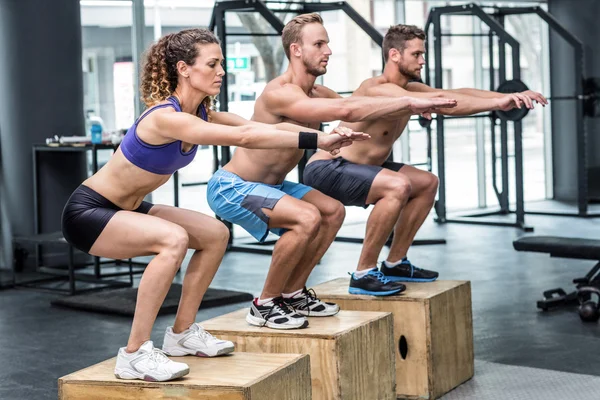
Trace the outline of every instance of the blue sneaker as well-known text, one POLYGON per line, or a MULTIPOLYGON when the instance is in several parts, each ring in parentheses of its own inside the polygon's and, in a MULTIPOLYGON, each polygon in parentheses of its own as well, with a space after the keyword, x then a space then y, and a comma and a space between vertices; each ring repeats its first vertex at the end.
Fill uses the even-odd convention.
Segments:
POLYGON ((380 270, 388 280, 395 282, 401 281, 410 282, 428 282, 435 281, 438 277, 438 272, 422 269, 415 266, 405 257, 400 264, 394 267, 390 267, 387 261, 382 261, 380 270))
POLYGON ((355 278, 354 274, 351 274, 351 279, 349 287, 349 294, 379 296, 386 296, 400 293, 406 289, 406 286, 400 283, 392 282, 383 275, 380 271, 374 268, 361 278, 355 278))

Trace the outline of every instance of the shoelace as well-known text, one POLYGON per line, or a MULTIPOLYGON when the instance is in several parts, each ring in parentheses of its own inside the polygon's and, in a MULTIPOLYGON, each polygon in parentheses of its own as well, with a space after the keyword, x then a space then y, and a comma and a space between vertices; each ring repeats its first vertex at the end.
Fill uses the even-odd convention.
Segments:
MULTIPOLYGON (((290 308, 295 309, 306 310, 310 313, 309 305, 314 301, 319 301, 319 300, 314 289, 308 289, 304 286, 302 293, 304 296, 300 300, 299 304, 293 306, 290 304, 286 303, 290 308)), ((290 300, 292 299, 288 299, 288 301, 290 300)))
POLYGON ((281 312, 286 316, 294 313, 293 308, 286 303, 282 297, 277 297, 272 300, 274 304, 271 307, 268 312, 264 319, 265 321, 262 326, 265 326, 269 318, 276 313, 281 312))
POLYGON ((204 329, 202 326, 198 325, 199 330, 195 332, 197 333, 197 334, 205 343, 209 341, 216 340, 216 338, 211 334, 205 330, 204 329))
POLYGON ((424 271, 424 269, 414 266, 410 261, 406 260, 408 262, 404 263, 401 263, 401 265, 404 265, 409 264, 410 266, 410 277, 412 277, 414 276, 414 272, 416 271, 420 272, 424 271))
POLYGON ((381 271, 377 270, 371 271, 367 274, 375 277, 384 284, 386 284, 390 282, 390 280, 386 278, 384 274, 381 271))
POLYGON ((169 362, 170 361, 166 355, 166 353, 161 350, 157 348, 153 348, 153 349, 149 356, 150 360, 151 360, 157 363, 157 364, 169 362))
POLYGON ((303 308, 308 308, 311 302, 319 300, 314 289, 307 289, 305 286, 302 293, 306 296, 304 296, 303 301, 304 302, 299 305, 303 308))

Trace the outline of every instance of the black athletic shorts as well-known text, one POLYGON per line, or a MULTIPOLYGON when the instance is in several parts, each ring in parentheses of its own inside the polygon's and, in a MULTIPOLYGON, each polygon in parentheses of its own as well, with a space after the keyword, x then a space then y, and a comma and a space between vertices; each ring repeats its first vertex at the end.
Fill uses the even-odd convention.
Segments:
POLYGON ((373 181, 378 173, 384 168, 398 172, 405 164, 387 161, 381 166, 360 164, 356 164, 340 157, 330 160, 319 160, 309 163, 305 168, 303 176, 304 184, 312 187, 327 195, 340 201, 345 205, 367 207, 366 200, 373 181))
MULTIPOLYGON (((104 197, 87 186, 80 185, 72 194, 66 204, 62 216, 62 231, 65 238, 68 242, 76 248, 87 253, 100 235, 105 227, 116 212, 123 210, 104 197)), ((153 206, 153 204, 143 201, 139 207, 131 211, 147 214, 153 206)))

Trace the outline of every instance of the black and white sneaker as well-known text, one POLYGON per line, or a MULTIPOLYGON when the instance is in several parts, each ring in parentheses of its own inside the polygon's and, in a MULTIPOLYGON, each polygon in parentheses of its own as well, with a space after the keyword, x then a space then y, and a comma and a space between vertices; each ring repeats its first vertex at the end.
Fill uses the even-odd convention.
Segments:
POLYGON ((338 305, 333 303, 324 302, 319 299, 313 289, 308 290, 305 286, 300 293, 290 298, 284 298, 284 301, 289 305, 294 308, 297 313, 304 316, 315 317, 321 317, 332 316, 338 313, 340 309, 338 305))
POLYGON ((257 305, 257 298, 253 301, 249 312, 246 317, 246 321, 251 325, 263 327, 264 326, 274 329, 293 329, 304 328, 308 326, 308 322, 305 317, 296 313, 293 308, 288 305, 283 299, 283 297, 278 297, 263 305, 257 305))

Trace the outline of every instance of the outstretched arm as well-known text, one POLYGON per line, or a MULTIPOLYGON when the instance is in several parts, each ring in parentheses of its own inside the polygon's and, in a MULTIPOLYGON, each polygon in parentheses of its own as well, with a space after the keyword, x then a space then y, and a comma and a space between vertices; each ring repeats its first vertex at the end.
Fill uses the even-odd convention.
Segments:
POLYGON ((241 126, 246 125, 261 126, 271 128, 275 127, 275 128, 297 133, 301 131, 306 132, 312 132, 320 134, 325 134, 324 132, 294 124, 285 122, 274 124, 267 124, 251 120, 248 120, 236 114, 228 112, 213 112, 212 117, 213 122, 224 125, 233 126, 241 126))
MULTIPOLYGON (((505 94, 497 92, 484 90, 469 88, 461 88, 457 89, 452 89, 447 91, 454 93, 463 94, 471 96, 486 98, 501 98, 505 94)), ((529 97, 533 100, 540 104, 544 106, 548 104, 547 100, 541 93, 530 90, 525 91, 519 93, 529 97)), ((414 83, 409 83, 409 90, 411 90, 410 87, 414 83)))
POLYGON ((412 82, 408 84, 407 90, 393 84, 382 84, 368 89, 371 95, 390 95, 394 92, 396 96, 435 97, 450 98, 456 98, 458 105, 452 109, 442 109, 438 112, 445 115, 469 115, 487 111, 500 110, 505 110, 524 107, 533 108, 533 103, 530 97, 526 95, 518 93, 510 94, 502 94, 498 97, 481 97, 448 90, 435 89, 421 83, 412 82))
MULTIPOLYGON (((170 109, 165 109, 152 114, 154 121, 147 129, 153 130, 152 134, 199 145, 210 145, 237 146, 255 149, 299 148, 299 131, 306 132, 320 132, 299 127, 298 131, 281 130, 270 124, 251 123, 237 126, 224 125, 206 122, 195 116, 186 113, 176 112, 170 109)), ((368 139, 369 135, 354 133, 343 135, 333 135, 317 134, 316 147, 338 154, 339 148, 350 145, 355 140, 363 140, 368 139)), ((236 117, 246 122, 243 118, 235 116, 232 121, 231 116, 229 122, 234 123, 236 117)))
MULTIPOLYGON (((469 88, 461 88, 457 89, 453 89, 447 90, 448 92, 466 95, 469 96, 485 98, 499 98, 503 96, 503 94, 498 92, 489 91, 477 89, 469 88)), ((408 90, 411 90, 411 85, 415 85, 415 83, 408 83, 408 90)))
MULTIPOLYGON (((355 122, 380 118, 401 113, 405 115, 415 114, 412 99, 408 97, 377 97, 355 96, 344 98, 310 98, 298 87, 294 85, 287 85, 283 88, 263 93, 266 107, 274 114, 288 118, 303 123, 318 123, 339 120, 350 122, 355 122)), ((430 99, 431 107, 452 107, 455 103, 452 99, 430 99)), ((415 113, 425 112, 420 110, 415 113)))

